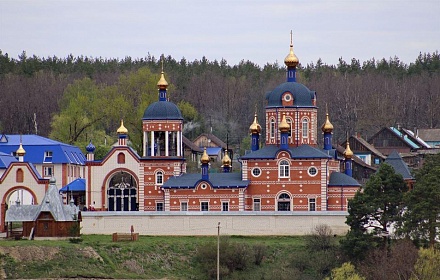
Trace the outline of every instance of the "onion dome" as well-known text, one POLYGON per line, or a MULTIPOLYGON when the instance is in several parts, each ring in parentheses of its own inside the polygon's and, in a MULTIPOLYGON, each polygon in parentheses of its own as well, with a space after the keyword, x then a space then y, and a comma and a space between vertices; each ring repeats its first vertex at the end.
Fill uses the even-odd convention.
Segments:
POLYGON ((121 118, 121 124, 117 131, 117 134, 128 134, 128 131, 126 127, 124 126, 123 121, 121 118))
POLYGON ((326 113, 326 120, 324 124, 323 124, 321 128, 323 132, 327 133, 331 133, 332 132, 334 127, 333 126, 330 122, 329 119, 329 115, 330 114, 326 113))
POLYGON ((257 118, 257 113, 255 113, 254 120, 252 124, 251 124, 249 128, 249 132, 252 134, 259 134, 261 131, 261 125, 258 123, 257 118))
POLYGON ((228 157, 228 153, 226 149, 225 151, 225 154, 222 160, 222 164, 225 166, 230 166, 232 161, 231 160, 229 156, 228 157))
POLYGON ((159 88, 160 89, 166 89, 168 85, 167 81, 166 81, 164 76, 164 72, 162 70, 161 75, 161 76, 157 84, 157 85, 159 88))
POLYGON ((291 34, 290 52, 289 53, 284 60, 285 65, 288 67, 293 67, 293 68, 297 66, 299 62, 299 61, 298 57, 294 54, 293 47, 292 37, 292 33, 291 34))
POLYGON ((53 176, 49 179, 49 183, 51 184, 55 184, 56 182, 55 176, 54 178, 53 176))
POLYGON ((91 139, 89 143, 86 147, 86 151, 89 153, 93 153, 95 151, 96 147, 93 145, 91 139))
POLYGON ((208 164, 210 161, 210 159, 206 151, 206 147, 205 146, 203 154, 200 160, 201 163, 204 164, 208 164))
POLYGON ((289 131, 290 129, 290 125, 287 123, 286 118, 284 113, 283 116, 282 120, 279 125, 279 128, 280 132, 285 133, 289 131))
POLYGON ((23 147, 21 142, 20 145, 18 149, 16 151, 16 155, 19 156, 23 156, 27 153, 26 152, 23 147))
POLYGON ((353 153, 351 149, 350 148, 349 142, 347 140, 347 143, 345 151, 344 150, 343 154, 346 160, 347 159, 351 159, 353 157, 353 153))

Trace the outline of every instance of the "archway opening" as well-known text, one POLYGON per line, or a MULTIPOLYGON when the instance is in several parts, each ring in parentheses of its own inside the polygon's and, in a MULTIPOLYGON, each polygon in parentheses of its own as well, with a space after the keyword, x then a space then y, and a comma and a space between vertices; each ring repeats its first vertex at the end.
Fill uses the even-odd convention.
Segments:
POLYGON ((277 200, 277 210, 280 211, 290 211, 291 209, 291 200, 290 196, 286 193, 281 193, 283 194, 280 194, 277 200))
POLYGON ((130 174, 126 172, 120 171, 122 172, 115 173, 110 180, 107 191, 107 205, 108 211, 138 211, 137 192, 137 186, 135 178, 130 174))

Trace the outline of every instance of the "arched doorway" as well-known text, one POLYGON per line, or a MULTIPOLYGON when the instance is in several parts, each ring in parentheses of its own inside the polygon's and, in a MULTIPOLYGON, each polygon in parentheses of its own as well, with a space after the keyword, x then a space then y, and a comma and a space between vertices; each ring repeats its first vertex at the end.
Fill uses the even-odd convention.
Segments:
POLYGON ((288 193, 283 193, 279 195, 277 201, 277 210, 280 211, 290 211, 291 209, 291 199, 288 193))
POLYGON ((110 178, 109 185, 107 191, 107 199, 108 211, 138 211, 137 194, 137 187, 135 178, 130 174, 126 172, 120 171, 122 172, 115 173, 111 179, 110 178))
POLYGON ((7 196, 6 200, 6 204, 9 205, 18 205, 16 204, 25 205, 31 205, 35 204, 34 197, 28 190, 18 188, 13 191, 7 196))

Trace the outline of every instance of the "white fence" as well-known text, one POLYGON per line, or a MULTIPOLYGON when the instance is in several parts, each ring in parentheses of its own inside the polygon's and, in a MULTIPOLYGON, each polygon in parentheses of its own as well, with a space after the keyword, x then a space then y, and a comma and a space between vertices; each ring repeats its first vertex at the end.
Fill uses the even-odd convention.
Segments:
POLYGON ((177 236, 216 235, 218 224, 220 221, 221 235, 303 235, 312 233, 315 227, 322 224, 328 225, 332 230, 334 234, 345 235, 348 230, 348 226, 345 223, 347 212, 266 212, 231 212, 227 213, 221 212, 98 212, 89 211, 87 212, 82 212, 81 234, 111 234, 115 232, 130 232, 133 225, 134 231, 142 235, 172 235, 177 236))

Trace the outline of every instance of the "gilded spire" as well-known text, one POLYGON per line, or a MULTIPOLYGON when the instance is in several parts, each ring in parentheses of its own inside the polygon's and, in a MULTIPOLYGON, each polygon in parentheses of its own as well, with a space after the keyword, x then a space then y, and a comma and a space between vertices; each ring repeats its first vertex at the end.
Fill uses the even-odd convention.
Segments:
POLYGON ((294 54, 293 45, 293 41, 292 36, 293 38, 292 32, 291 30, 291 36, 290 51, 288 55, 286 57, 284 61, 285 65, 288 67, 295 67, 298 65, 299 61, 298 57, 294 54))
POLYGON ((157 84, 158 88, 163 90, 167 88, 168 84, 164 76, 164 60, 163 55, 161 61, 162 65, 161 76, 157 84))
POLYGON ((252 134, 259 134, 261 131, 261 126, 258 122, 257 117, 257 112, 255 112, 254 119, 253 123, 251 124, 249 128, 249 132, 252 134))
POLYGON ((329 116, 327 107, 327 103, 326 105, 326 120, 324 124, 323 124, 321 128, 323 132, 327 133, 330 132, 330 133, 332 132, 334 127, 333 126, 329 120, 329 116))
POLYGON ((222 164, 225 166, 230 166, 232 161, 231 160, 228 154, 228 152, 229 151, 225 150, 225 154, 222 160, 222 164))
POLYGON ((16 152, 16 155, 19 156, 23 156, 27 153, 26 152, 23 147, 21 142, 20 140, 20 144, 19 147, 16 152))
POLYGON ((345 152, 344 150, 343 154, 346 160, 347 159, 351 159, 353 157, 353 153, 351 149, 350 148, 349 142, 347 137, 347 142, 345 152))
POLYGON ((210 159, 206 151, 206 147, 205 146, 203 154, 200 160, 200 161, 202 164, 206 164, 209 163, 210 159))
POLYGON ((123 123, 123 119, 121 119, 121 124, 117 131, 117 134, 128 134, 128 130, 127 129, 124 125, 123 123))
POLYGON ((280 132, 288 132, 290 129, 290 125, 287 123, 285 114, 284 112, 282 120, 279 125, 279 128, 280 132))

